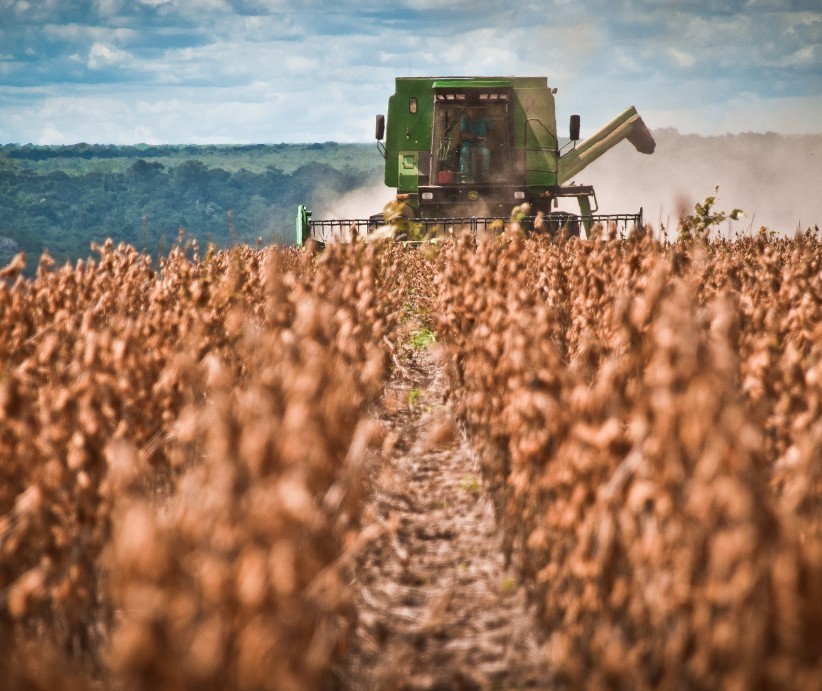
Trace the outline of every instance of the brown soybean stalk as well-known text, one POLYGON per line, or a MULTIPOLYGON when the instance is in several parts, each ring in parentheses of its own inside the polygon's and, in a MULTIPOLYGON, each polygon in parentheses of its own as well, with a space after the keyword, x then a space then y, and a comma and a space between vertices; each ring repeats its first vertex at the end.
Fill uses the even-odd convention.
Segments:
POLYGON ((510 234, 484 238, 461 236, 418 249, 387 243, 328 246, 323 252, 279 248, 214 250, 181 240, 158 265, 132 248, 105 242, 88 260, 58 268, 44 255, 33 277, 24 277, 22 255, 0 274, 0 651, 0 673, 20 688, 316 688, 340 683, 332 670, 346 654, 358 614, 349 572, 357 551, 378 532, 366 509, 371 491, 362 458, 381 440, 373 415, 391 373, 406 367, 412 325, 422 323, 435 332, 452 399, 496 508, 507 557, 530 590, 549 675, 559 688, 821 688, 822 678, 822 244, 815 235, 660 243, 649 234, 620 240, 599 234, 587 241, 510 234))
POLYGON ((438 317, 451 353, 456 394, 461 398, 463 415, 485 457, 485 471, 497 497, 512 556, 534 586, 549 664, 559 684, 598 688, 819 688, 822 565, 819 539, 820 369, 822 282, 819 240, 802 236, 792 240, 746 240, 659 246, 649 238, 606 242, 484 241, 474 252, 463 238, 444 255, 438 317))

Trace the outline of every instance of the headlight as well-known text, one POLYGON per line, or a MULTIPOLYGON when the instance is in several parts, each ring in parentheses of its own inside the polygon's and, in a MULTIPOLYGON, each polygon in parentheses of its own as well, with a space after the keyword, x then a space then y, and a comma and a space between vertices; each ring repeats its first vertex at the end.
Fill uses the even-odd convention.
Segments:
POLYGON ((523 191, 515 191, 514 194, 514 199, 519 200, 524 200, 525 198, 525 192, 523 191))
POLYGON ((424 192, 420 195, 423 200, 432 200, 433 198, 433 193, 431 192, 424 192))

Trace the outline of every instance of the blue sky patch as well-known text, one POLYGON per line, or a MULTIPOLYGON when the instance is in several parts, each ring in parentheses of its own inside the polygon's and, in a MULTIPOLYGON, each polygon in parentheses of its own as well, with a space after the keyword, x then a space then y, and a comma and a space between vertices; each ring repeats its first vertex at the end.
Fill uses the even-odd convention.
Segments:
POLYGON ((559 0, 500 6, 499 2, 443 0, 292 2, 285 0, 0 0, 0 141, 24 143, 157 143, 370 141, 374 114, 385 110, 395 76, 463 74, 546 75, 559 92, 557 98, 560 123, 573 112, 582 114, 583 137, 629 105, 635 105, 651 128, 671 127, 700 134, 749 131, 795 133, 822 133, 822 11, 817 0, 653 1, 649 0, 559 0))

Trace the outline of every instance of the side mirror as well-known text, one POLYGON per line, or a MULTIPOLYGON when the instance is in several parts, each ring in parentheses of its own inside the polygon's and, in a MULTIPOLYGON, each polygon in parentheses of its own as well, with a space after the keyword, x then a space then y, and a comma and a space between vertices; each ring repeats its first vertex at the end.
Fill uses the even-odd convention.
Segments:
POLYGON ((570 115, 570 141, 578 141, 580 138, 580 117, 578 114, 570 115))
POLYGON ((376 117, 376 122, 375 137, 378 141, 382 140, 385 132, 385 116, 379 113, 376 117))

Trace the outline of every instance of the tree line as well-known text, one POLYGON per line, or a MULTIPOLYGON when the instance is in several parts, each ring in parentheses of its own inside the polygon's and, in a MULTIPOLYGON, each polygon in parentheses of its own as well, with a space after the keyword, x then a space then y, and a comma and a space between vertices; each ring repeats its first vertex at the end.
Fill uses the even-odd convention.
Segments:
MULTIPOLYGON (((3 146, 0 150, 0 261, 8 260, 13 252, 23 250, 32 258, 47 250, 58 263, 88 257, 90 244, 110 237, 116 242, 122 241, 156 255, 166 252, 181 230, 204 245, 210 242, 221 248, 236 242, 255 244, 260 237, 266 243, 293 243, 295 214, 298 203, 316 207, 330 197, 341 195, 380 178, 381 166, 371 153, 347 158, 339 152, 342 145, 260 145, 256 153, 272 155, 278 147, 298 147, 305 162, 288 173, 271 163, 259 171, 236 166, 236 159, 225 167, 209 165, 196 158, 162 162, 162 156, 185 154, 184 147, 120 147, 92 145, 65 147, 3 146), (64 169, 38 169, 37 162, 52 158, 61 161, 80 158, 85 162, 80 168, 67 164, 64 169), (106 158, 122 157, 125 150, 133 159, 125 169, 111 169, 105 165, 106 158)), ((225 156, 255 156, 255 147, 230 147, 225 156)), ((210 163, 219 159, 219 147, 195 147, 210 163)), ((295 165, 295 152, 291 150, 290 168, 295 165)))

